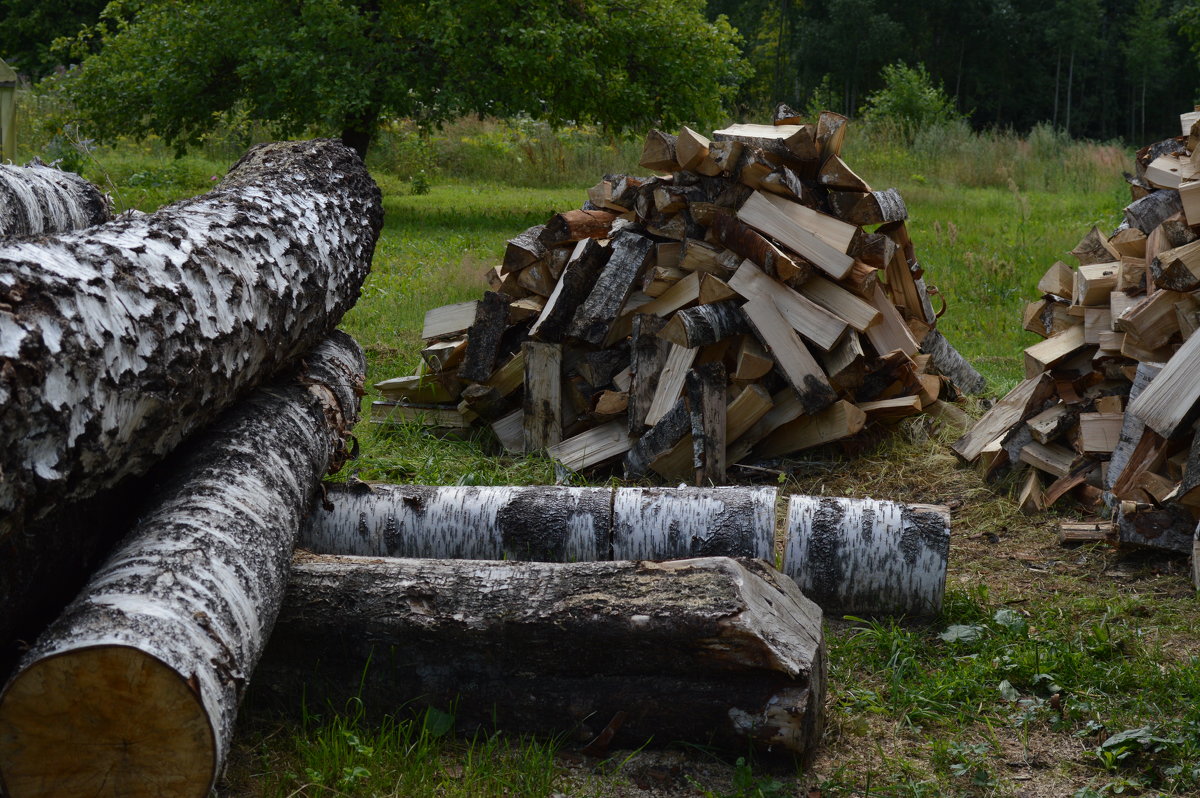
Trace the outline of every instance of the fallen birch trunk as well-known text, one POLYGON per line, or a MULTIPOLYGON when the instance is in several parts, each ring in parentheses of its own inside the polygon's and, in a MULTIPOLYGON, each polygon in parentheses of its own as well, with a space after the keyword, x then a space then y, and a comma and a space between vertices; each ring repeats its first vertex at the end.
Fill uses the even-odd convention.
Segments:
POLYGON ((24 167, 0 163, 0 238, 24 236, 39 236, 66 233, 106 222, 111 219, 110 202, 98 188, 77 174, 57 169, 36 161, 24 167))
POLYGON ((944 590, 950 539, 949 511, 944 507, 929 505, 903 505, 888 501, 800 496, 791 496, 787 519, 788 539, 783 569, 809 597, 830 613, 932 615, 940 611, 944 590))
POLYGON ((49 505, 79 499, 116 485, 125 476, 142 474, 236 400, 311 349, 328 334, 357 299, 383 218, 379 191, 354 152, 338 142, 319 140, 262 145, 246 153, 214 192, 166 207, 155 214, 122 218, 100 227, 52 238, 9 240, 0 246, 0 428, 0 547, 23 520, 49 505))
POLYGON ((688 741, 743 752, 749 743, 761 749, 811 756, 822 731, 826 660, 819 609, 790 582, 759 561, 712 558, 671 561, 560 564, 297 556, 284 604, 254 686, 255 706, 271 705, 290 713, 299 711, 302 694, 308 708, 341 710, 355 697, 372 713, 385 714, 423 704, 454 712, 459 727, 552 735, 570 732, 573 739, 589 740, 611 729, 614 748, 688 741))
POLYGON ((218 421, 170 469, 171 477, 137 525, 72 605, 38 640, 0 696, 0 782, 8 798, 68 795, 206 797, 218 777, 230 743, 237 707, 283 599, 294 541, 305 511, 326 471, 341 464, 345 438, 356 419, 364 364, 360 348, 347 336, 337 332, 309 355, 299 373, 251 395, 218 421))

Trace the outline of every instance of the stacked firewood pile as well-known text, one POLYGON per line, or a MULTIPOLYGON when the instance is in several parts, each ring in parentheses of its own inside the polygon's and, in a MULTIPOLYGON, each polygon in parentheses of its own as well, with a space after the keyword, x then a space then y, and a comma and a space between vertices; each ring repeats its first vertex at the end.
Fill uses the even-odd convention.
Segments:
POLYGON ((782 106, 773 125, 733 125, 707 138, 685 127, 677 136, 651 131, 639 163, 657 176, 608 175, 592 189, 582 209, 561 213, 509 240, 502 262, 486 273, 491 289, 479 300, 429 310, 421 336, 426 344, 417 373, 377 384, 388 401, 374 403, 373 414, 378 421, 415 421, 452 430, 488 424, 506 449, 516 452, 544 451, 573 471, 621 462, 628 479, 650 475, 702 484, 723 484, 728 465, 778 457, 856 435, 871 421, 887 422, 923 412, 945 412, 958 393, 982 391, 983 381, 936 329, 936 316, 906 228, 906 207, 895 189, 875 191, 839 157, 847 119, 827 111, 811 126, 782 106))
POLYGON ((1071 497, 1088 509, 1112 515, 1112 522, 1064 525, 1064 540, 1104 539, 1191 553, 1196 520, 1200 517, 1200 449, 1193 425, 1200 396, 1200 336, 1192 334, 1200 327, 1200 171, 1200 113, 1183 114, 1183 135, 1142 148, 1136 155, 1136 174, 1129 177, 1134 201, 1124 210, 1125 220, 1111 236, 1092 228, 1072 252, 1078 265, 1055 262, 1037 284, 1042 297, 1026 308, 1024 326, 1046 339, 1025 349, 1026 379, 997 404, 953 448, 965 460, 978 463, 988 475, 1029 467, 1021 480, 1020 503, 1027 512, 1038 511, 1071 497))

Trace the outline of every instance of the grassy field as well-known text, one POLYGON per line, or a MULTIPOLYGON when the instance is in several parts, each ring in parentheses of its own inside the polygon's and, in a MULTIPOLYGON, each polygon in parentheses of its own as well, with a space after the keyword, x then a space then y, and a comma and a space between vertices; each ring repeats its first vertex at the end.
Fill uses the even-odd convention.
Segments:
MULTIPOLYGON (((1055 544, 1056 517, 1025 518, 1017 512, 1004 484, 992 487, 958 465, 945 447, 955 434, 923 419, 883 430, 851 451, 819 452, 798 462, 779 482, 784 491, 949 504, 954 524, 947 602, 942 616, 930 623, 828 618, 831 671, 828 727, 821 755, 806 773, 787 764, 720 760, 697 751, 625 752, 603 762, 588 760, 551 741, 455 737, 441 712, 372 726, 354 715, 312 717, 301 727, 248 722, 237 743, 223 795, 569 795, 854 796, 1198 794, 1200 787, 1200 637, 1184 561, 1165 557, 1119 555, 1105 548, 1062 549, 1055 544)), ((1117 148, 1071 144, 1043 131, 1024 141, 1011 136, 972 137, 958 131, 903 147, 852 132, 846 160, 874 186, 897 186, 907 200, 918 257, 948 306, 940 327, 1001 394, 1021 376, 1021 349, 1036 339, 1020 330, 1020 314, 1043 270, 1070 250, 1094 223, 1111 230, 1128 198, 1119 174, 1132 155, 1117 148)), ((504 240, 555 211, 579 206, 586 187, 606 171, 624 171, 636 156, 637 145, 571 138, 543 141, 527 130, 491 123, 459 126, 425 141, 412 131, 393 129, 371 161, 385 195, 386 222, 363 298, 343 324, 369 352, 369 382, 409 373, 417 361, 420 321, 429 307, 478 297, 485 285, 480 274, 501 256, 504 240)), ((362 458, 348 467, 362 478, 433 484, 545 483, 554 476, 544 459, 499 457, 488 440, 444 441, 414 429, 361 426, 362 458)), ((234 156, 169 160, 159 149, 129 146, 88 155, 83 169, 112 190, 120 205, 150 210, 167 200, 204 190, 234 156)))

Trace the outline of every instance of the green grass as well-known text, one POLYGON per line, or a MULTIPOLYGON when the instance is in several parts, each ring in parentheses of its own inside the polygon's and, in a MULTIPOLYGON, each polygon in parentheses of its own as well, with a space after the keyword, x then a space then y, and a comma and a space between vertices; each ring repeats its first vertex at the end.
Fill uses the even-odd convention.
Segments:
MULTIPOLYGON (((819 786, 822 795, 1029 795, 1196 794, 1200 789, 1200 637, 1194 627, 1195 599, 1178 558, 1121 556, 1104 548, 1065 550, 1055 545, 1056 514, 1025 518, 1004 491, 959 466, 945 448, 955 433, 923 418, 887 429, 853 447, 803 457, 780 480, 784 492, 880 497, 953 506, 954 536, 945 611, 932 623, 827 619, 831 667, 828 727, 821 754, 808 772, 746 760, 712 768, 711 758, 689 756, 675 794, 779 796, 819 786)), ((1067 254, 1093 224, 1111 230, 1128 198, 1118 173, 1132 154, 1064 141, 1043 131, 1028 141, 1002 135, 970 138, 955 130, 927 135, 908 148, 852 130, 845 158, 874 187, 897 186, 906 199, 918 258, 948 306, 940 327, 1001 393, 1022 376, 1021 348, 1037 339, 1021 330, 1021 311, 1046 267, 1067 254)), ((396 129, 371 156, 385 196, 386 222, 363 298, 342 323, 368 351, 370 382, 410 373, 418 362, 420 323, 429 307, 477 298, 486 286, 481 273, 502 256, 505 238, 583 201, 586 186, 636 156, 636 144, 533 137, 519 125, 464 123, 423 140, 415 130, 396 129), (431 184, 429 194, 413 193, 418 172, 431 184)), ((237 741, 224 795, 627 795, 636 757, 599 767, 569 758, 552 743, 492 736, 456 738, 437 714, 370 724, 353 712, 293 726, 250 725, 237 741)), ((538 484, 554 481, 553 469, 543 458, 503 456, 487 433, 446 441, 416 426, 380 427, 363 423, 357 431, 363 454, 342 476, 428 484, 538 484)), ((226 148, 174 161, 157 145, 127 145, 90 154, 83 165, 87 175, 112 189, 119 206, 146 209, 206 189, 237 155, 226 148)))

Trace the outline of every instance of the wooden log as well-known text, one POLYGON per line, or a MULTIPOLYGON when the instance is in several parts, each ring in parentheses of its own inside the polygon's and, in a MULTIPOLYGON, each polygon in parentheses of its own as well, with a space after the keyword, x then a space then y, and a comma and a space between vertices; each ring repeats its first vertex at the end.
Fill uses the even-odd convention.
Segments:
POLYGON ((1111 292, 1117 288, 1119 261, 1084 265, 1074 272, 1073 302, 1077 305, 1088 306, 1107 306, 1111 292))
POLYGON ((681 488, 622 488, 615 491, 613 504, 612 557, 616 560, 672 559, 686 557, 719 555, 772 559, 776 516, 775 505, 777 490, 770 487, 681 488))
POLYGON ((646 413, 645 424, 654 426, 673 406, 682 393, 687 373, 698 353, 698 349, 676 345, 672 345, 664 361, 653 399, 646 413))
POLYGON ((785 197, 764 193, 760 197, 768 202, 796 225, 814 235, 840 253, 848 253, 860 231, 858 227, 812 209, 799 202, 790 200, 785 197))
POLYGON ((812 267, 802 260, 794 259, 779 249, 750 226, 728 213, 719 213, 714 218, 711 232, 720 245, 745 259, 749 259, 761 268, 768 275, 797 284, 805 283, 812 274, 812 267))
POLYGON ((210 427, 165 469, 168 477, 138 523, 70 607, 35 643, 0 696, 0 767, 8 797, 72 795, 129 796, 164 794, 203 797, 213 788, 229 748, 239 699, 258 659, 283 597, 292 549, 303 515, 327 470, 341 467, 347 435, 357 417, 364 360, 355 342, 337 332, 313 350, 299 371, 252 394, 210 427))
POLYGON ((815 265, 834 279, 841 279, 849 272, 854 262, 850 256, 830 245, 813 233, 798 224, 790 215, 779 209, 762 193, 754 192, 738 210, 738 218, 746 224, 773 238, 815 265))
POLYGON ((1118 504, 1115 524, 1117 541, 1122 547, 1149 548, 1187 554, 1192 553, 1196 521, 1186 509, 1177 505, 1159 507, 1128 501, 1123 501, 1118 504))
POLYGON ((691 425, 689 413, 684 399, 680 396, 663 412, 655 418, 650 429, 628 449, 624 458, 624 475, 627 480, 639 479, 647 475, 654 461, 668 452, 690 432, 691 425))
POLYGON ((1045 273, 1036 285, 1039 292, 1067 299, 1072 298, 1074 291, 1074 270, 1069 266, 1061 261, 1056 261, 1045 273))
POLYGON ((566 439, 558 444, 547 449, 547 456, 571 470, 578 471, 605 463, 620 457, 630 450, 636 441, 628 432, 626 421, 615 420, 566 439))
POLYGON ((1173 291, 1190 292, 1200 288, 1200 240, 1195 240, 1189 243, 1158 253, 1149 266, 1157 287, 1173 291))
POLYGON ((562 409, 562 345, 527 341, 522 346, 525 365, 524 424, 525 452, 536 452, 558 444, 562 439, 563 426, 562 409))
POLYGON ((789 500, 784 570, 826 612, 880 615, 893 614, 924 616, 937 615, 942 605, 950 540, 950 519, 947 507, 931 505, 905 505, 887 501, 803 496, 795 495, 789 500))
POLYGON ((462 364, 459 368, 458 375, 461 379, 473 382, 482 382, 488 379, 495 369, 503 335, 508 326, 509 308, 512 298, 504 294, 486 291, 482 300, 477 303, 475 317, 467 333, 468 342, 462 364))
POLYGON ((403 706, 414 700, 453 714, 464 733, 501 728, 515 734, 574 735, 584 742, 612 727, 611 745, 626 747, 680 740, 743 753, 748 746, 810 758, 820 738, 823 717, 825 656, 820 611, 784 576, 757 562, 710 558, 661 563, 637 562, 559 564, 305 557, 294 563, 288 597, 263 668, 259 697, 298 713, 302 694, 309 706, 342 706, 352 698, 369 708, 403 706))
POLYGON ((675 313, 658 334, 661 338, 671 342, 677 346, 690 349, 710 345, 748 331, 749 327, 745 316, 738 302, 734 300, 696 306, 675 313))
POLYGON ((1040 411, 1046 400, 1054 393, 1054 383, 1048 374, 1041 374, 1018 385, 988 411, 970 431, 951 446, 952 450, 967 462, 974 462, 988 444, 1019 422, 1040 411))
POLYGON ((1072 327, 1025 349, 1025 361, 1026 377, 1031 378, 1064 361, 1089 346, 1084 340, 1085 331, 1082 325, 1072 327))
POLYGON ((893 188, 865 193, 851 208, 840 216, 844 221, 861 226, 903 221, 908 217, 907 208, 899 192, 893 188))
POLYGON ((796 332, 826 352, 832 349, 848 331, 848 323, 798 292, 771 279, 751 261, 745 260, 729 281, 729 287, 746 299, 763 298, 772 302, 796 332))
POLYGON ((921 344, 921 351, 931 356, 931 364, 938 373, 948 377, 960 392, 971 395, 980 394, 986 390, 986 380, 974 368, 949 342, 939 330, 935 329, 927 334, 921 344))
POLYGON ((660 376, 669 351, 669 342, 657 335, 666 322, 657 316, 649 315, 635 315, 633 322, 633 329, 630 353, 631 353, 628 421, 631 434, 640 435, 646 424, 646 418, 655 397, 660 376))
POLYGON ((51 167, 36 160, 24 167, 0 163, 0 239, 8 237, 54 235, 71 232, 109 221, 112 217, 110 201, 98 188, 77 174, 51 167))
POLYGON ((715 164, 710 156, 710 140, 688 127, 684 125, 680 130, 676 142, 676 159, 681 170, 712 176, 720 174, 720 168, 715 164))
POLYGON ((464 335, 474 321, 478 305, 478 299, 466 302, 453 304, 430 309, 425 313, 421 338, 426 341, 435 341, 446 338, 456 338, 464 335))
POLYGON ((804 414, 778 426, 753 449, 754 457, 762 459, 776 457, 831 443, 854 435, 863 430, 867 417, 863 410, 844 400, 840 400, 816 414, 804 414))
MULTIPOLYGON (((726 442, 734 441, 743 435, 774 406, 770 395, 761 385, 751 384, 741 391, 733 401, 729 402, 725 410, 726 425, 723 435, 726 442)), ((667 452, 654 460, 650 467, 665 479, 672 481, 683 481, 693 478, 693 436, 689 433, 667 452)), ((727 443, 726 451, 731 450, 727 443)))
POLYGON ((1128 411, 1164 437, 1172 438, 1182 426, 1194 420, 1197 401, 1200 400, 1200 371, 1194 367, 1200 355, 1200 336, 1192 335, 1169 360, 1158 375, 1128 406, 1128 411))
POLYGON ((768 153, 785 158, 793 158, 804 161, 815 160, 818 156, 814 129, 809 125, 792 124, 780 125, 736 124, 713 132, 714 141, 736 141, 758 147, 768 153))
MULTIPOLYGON (((1098 227, 1093 226, 1080 242, 1071 252, 1077 259, 1081 266, 1099 263, 1106 263, 1120 260, 1121 255, 1117 249, 1109 243, 1108 239, 1100 232, 1098 227)), ((1051 290, 1046 293, 1056 293, 1051 290)))
POLYGON ((1182 211, 1182 204, 1178 191, 1172 190, 1155 191, 1132 203, 1123 210, 1126 222, 1130 227, 1135 228, 1148 235, 1166 219, 1182 211))
POLYGON ((507 241, 501 270, 502 274, 518 272, 539 261, 547 256, 547 247, 539 240, 546 225, 537 225, 527 229, 517 236, 507 241))
POLYGON ((823 159, 818 176, 818 180, 821 185, 833 190, 860 192, 867 193, 871 192, 870 186, 845 163, 840 157, 833 155, 823 159))
POLYGON ((879 285, 875 285, 874 290, 870 298, 870 303, 880 314, 879 322, 867 328, 866 336, 879 355, 885 355, 889 352, 898 350, 903 352, 910 357, 916 354, 920 349, 920 345, 913 336, 907 324, 879 285))
POLYGON ((609 247, 592 238, 587 238, 577 244, 544 308, 529 332, 530 337, 547 342, 561 342, 565 337, 568 329, 579 307, 588 296, 607 263, 612 251, 609 247))
POLYGON ((815 139, 820 149, 821 161, 840 155, 841 148, 844 141, 849 119, 841 114, 826 110, 819 114, 816 128, 815 139))
POLYGON ((564 562, 609 559, 612 488, 481 486, 430 486, 357 483, 327 486, 325 500, 313 509, 306 519, 296 545, 317 553, 382 557, 526 560, 564 562))
POLYGON ((572 210, 563 213, 555 214, 543 227, 538 236, 539 242, 548 249, 590 238, 599 239, 607 237, 617 217, 616 213, 600 210, 572 210))
POLYGON ((701 364, 687 374, 685 386, 690 417, 695 483, 699 488, 708 485, 721 485, 725 483, 726 413, 726 373, 723 365, 719 362, 701 364))
POLYGON ((635 282, 653 251, 654 243, 651 239, 627 229, 617 234, 611 241, 612 253, 587 298, 580 304, 567 335, 598 346, 604 342, 620 310, 632 292, 635 282))
POLYGON ((759 297, 747 302, 743 307, 743 311, 752 329, 762 345, 776 360, 779 371, 798 396, 805 413, 816 413, 833 403, 837 397, 825 374, 797 335, 770 300, 759 297))
POLYGON ((169 206, 154 214, 129 217, 61 236, 7 240, 0 244, 0 285, 20 286, 20 298, 8 291, 0 320, 0 440, 4 441, 0 470, 0 607, 10 607, 7 574, 20 573, 19 579, 52 580, 63 558, 88 559, 83 552, 64 551, 49 537, 23 535, 18 529, 44 513, 139 477, 240 398, 321 341, 357 299, 383 219, 379 191, 353 151, 334 141, 271 144, 252 149, 213 192, 169 206))
POLYGON ((639 159, 639 166, 649 170, 659 172, 671 172, 679 168, 676 158, 676 148, 677 136, 653 128, 647 135, 643 146, 643 150, 639 159))
POLYGON ((845 321, 859 333, 864 333, 881 319, 881 313, 875 306, 833 282, 818 275, 814 276, 796 289, 801 294, 845 321))

